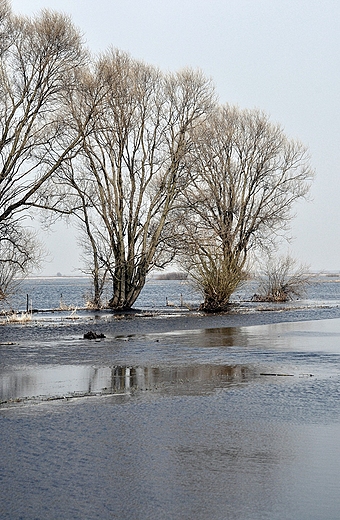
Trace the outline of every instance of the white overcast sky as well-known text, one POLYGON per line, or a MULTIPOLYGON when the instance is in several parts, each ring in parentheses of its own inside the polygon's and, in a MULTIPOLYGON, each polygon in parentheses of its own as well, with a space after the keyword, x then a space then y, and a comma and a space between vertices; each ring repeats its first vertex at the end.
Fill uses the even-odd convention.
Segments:
MULTIPOLYGON (((302 202, 296 206, 296 217, 292 226, 292 233, 295 238, 289 248, 290 253, 301 262, 309 265, 314 270, 340 270, 340 1, 334 0, 221 0, 12 0, 12 10, 16 13, 32 15, 44 7, 70 14, 74 23, 82 32, 87 46, 94 52, 101 52, 111 46, 127 51, 134 57, 158 66, 164 70, 177 70, 186 66, 200 69, 214 81, 221 103, 236 104, 243 108, 259 108, 268 113, 273 121, 281 123, 289 137, 298 138, 309 147, 316 176, 311 193, 311 203, 302 202)), ((51 262, 45 266, 43 273, 52 275, 59 271, 65 274, 75 274, 74 269, 80 265, 72 230, 62 229, 45 238, 51 254, 51 262)))

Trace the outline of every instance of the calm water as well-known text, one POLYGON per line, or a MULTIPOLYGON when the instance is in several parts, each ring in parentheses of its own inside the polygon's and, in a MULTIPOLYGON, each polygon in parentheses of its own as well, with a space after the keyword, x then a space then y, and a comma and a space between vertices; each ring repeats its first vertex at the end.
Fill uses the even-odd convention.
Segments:
MULTIPOLYGON (((49 309, 56 309, 62 306, 84 308, 91 294, 91 284, 89 278, 77 277, 61 277, 59 278, 36 278, 25 280, 21 285, 18 293, 10 299, 9 304, 14 310, 26 310, 28 295, 29 307, 40 310, 49 309)), ((166 300, 174 307, 178 307, 182 304, 191 307, 197 307, 202 301, 200 294, 186 281, 166 280, 149 280, 142 291, 134 306, 143 309, 161 309, 166 307, 166 300)), ((303 299, 296 302, 291 302, 286 305, 297 307, 301 305, 340 305, 340 277, 313 277, 313 282, 308 286, 306 295, 303 299)), ((256 291, 256 282, 249 282, 233 296, 233 301, 253 308, 260 305, 248 302, 256 291)), ((103 298, 110 299, 109 288, 103 298)))
MULTIPOLYGON (((29 306, 39 310, 50 309, 56 309, 62 306, 66 306, 83 308, 90 297, 91 291, 91 284, 89 278, 75 277, 62 277, 58 278, 37 278, 25 280, 21 285, 17 295, 13 296, 8 303, 13 309, 25 310, 28 296, 29 306)), ((173 305, 180 306, 181 302, 190 304, 199 305, 200 297, 193 289, 189 283, 178 281, 170 281, 150 280, 144 288, 135 306, 147 309, 164 308, 166 305, 166 298, 173 305)), ((108 289, 104 296, 104 301, 109 299, 110 295, 108 289)))
MULTIPOLYGON (((34 323, 0 326, 0 486, 0 517, 6 519, 113 519, 310 520, 336 520, 340 513, 340 324, 338 283, 331 281, 310 288, 307 299, 288 310, 264 311, 247 306, 234 315, 205 319, 198 316, 191 319, 182 314, 166 318, 96 316, 74 320, 56 317, 44 321, 39 315, 34 323), (90 342, 81 337, 90 325, 96 330, 105 332, 106 339, 90 342), (327 315, 332 312, 335 319, 311 319, 327 315), (308 321, 293 321, 304 315, 308 321)), ((182 294, 192 301, 194 296, 185 285, 174 282, 152 282, 144 293, 149 304, 182 294)), ((57 301, 61 283, 66 300, 65 280, 57 281, 57 301)), ((74 285, 69 294, 76 296, 74 285)))

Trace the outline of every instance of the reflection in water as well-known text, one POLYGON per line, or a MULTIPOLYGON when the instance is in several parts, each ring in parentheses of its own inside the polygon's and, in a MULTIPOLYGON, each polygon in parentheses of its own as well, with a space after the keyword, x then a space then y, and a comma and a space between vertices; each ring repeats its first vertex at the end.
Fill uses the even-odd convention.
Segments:
POLYGON ((247 346, 248 342, 248 338, 247 331, 239 327, 223 327, 225 328, 220 328, 202 329, 201 332, 203 334, 204 346, 213 346, 217 345, 230 347, 235 346, 247 346))
POLYGON ((197 348, 222 347, 226 347, 241 346, 246 347, 249 343, 249 336, 246 328, 236 327, 221 327, 219 328, 213 328, 189 330, 179 330, 163 333, 154 334, 154 337, 171 339, 178 344, 182 340, 185 344, 193 346, 197 348))
POLYGON ((97 368, 86 366, 61 366, 60 365, 3 372, 0 383, 0 402, 25 398, 42 397, 52 397, 101 394, 123 394, 138 391, 170 392, 174 394, 203 394, 225 385, 246 382, 255 377, 254 373, 249 367, 238 365, 200 365, 153 367, 138 367, 118 366, 97 368))

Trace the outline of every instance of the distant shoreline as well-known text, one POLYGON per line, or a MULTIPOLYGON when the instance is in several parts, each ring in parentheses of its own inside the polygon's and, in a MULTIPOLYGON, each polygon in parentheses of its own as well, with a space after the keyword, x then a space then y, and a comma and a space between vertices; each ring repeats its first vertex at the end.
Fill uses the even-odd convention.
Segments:
MULTIPOLYGON (((147 277, 147 281, 158 281, 187 280, 188 276, 182 272, 169 272, 165 273, 152 273, 147 277)), ((91 280, 91 276, 83 274, 79 275, 66 274, 44 275, 34 274, 36 275, 31 275, 26 278, 27 280, 44 279, 67 279, 72 278, 81 279, 86 279, 91 280)), ((329 271, 325 270, 323 271, 311 271, 309 275, 313 278, 317 277, 326 278, 340 278, 340 271, 329 271)))

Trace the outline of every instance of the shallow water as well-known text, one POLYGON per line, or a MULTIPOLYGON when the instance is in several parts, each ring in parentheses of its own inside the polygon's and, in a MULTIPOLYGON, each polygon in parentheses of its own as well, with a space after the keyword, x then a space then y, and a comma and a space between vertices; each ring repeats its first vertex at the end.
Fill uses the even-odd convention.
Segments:
POLYGON ((331 421, 305 420, 299 415, 272 417, 268 409, 273 406, 277 408, 276 399, 282 401, 281 390, 275 384, 270 392, 261 386, 253 388, 250 396, 247 387, 236 387, 227 391, 216 392, 213 396, 188 396, 166 397, 148 395, 134 399, 119 396, 98 400, 83 401, 9 412, 2 419, 2 463, 6 470, 2 475, 2 518, 42 518, 192 519, 337 519, 340 505, 338 489, 339 425, 331 421))
POLYGON ((240 327, 231 327, 142 334, 119 335, 92 342, 79 337, 66 337, 56 341, 1 344, 0 383, 0 401, 43 399, 54 397, 73 397, 85 394, 131 393, 145 390, 162 392, 169 388, 193 392, 193 388, 202 393, 236 382, 254 381, 273 374, 277 377, 329 377, 338 375, 340 350, 340 319, 240 327))
MULTIPOLYGON (((61 307, 80 308, 85 306, 91 295, 91 282, 89 278, 83 277, 65 277, 45 278, 41 277, 24 280, 17 293, 9 301, 7 306, 17 310, 26 310, 27 300, 30 308, 42 310, 49 309, 57 309, 61 307)), ((197 307, 202 301, 201 296, 188 281, 150 279, 148 280, 135 304, 136 308, 151 310, 152 309, 167 309, 166 301, 173 307, 197 307)), ((340 277, 314 276, 306 289, 306 296, 298 301, 282 304, 282 308, 293 307, 291 308, 325 306, 340 306, 340 277)), ((256 281, 249 281, 233 295, 232 300, 242 305, 244 309, 253 310, 259 308, 272 308, 270 305, 254 303, 250 301, 257 289, 256 281)), ((109 286, 103 296, 104 301, 110 299, 109 286)))
MULTIPOLYGON (((0 517, 7 519, 152 519, 323 520, 339 519, 340 507, 339 481, 340 473, 340 319, 287 322, 250 326, 208 327, 216 319, 185 321, 186 327, 195 322, 196 328, 178 330, 175 317, 166 333, 157 330, 156 318, 149 322, 134 318, 130 320, 99 322, 108 337, 93 342, 82 339, 78 323, 63 326, 45 325, 40 337, 33 326, 5 326, 7 344, 0 344, 0 390, 2 403, 0 415, 1 469, 0 517), (207 328, 197 328, 203 322, 207 328)), ((219 321, 228 323, 228 317, 219 321)))
MULTIPOLYGON (((76 307, 80 308, 85 307, 86 303, 91 297, 91 279, 84 277, 57 277, 53 278, 33 278, 25 280, 21 284, 17 293, 9 301, 9 306, 16 310, 26 310, 28 296, 29 308, 42 310, 49 309, 57 309, 60 307, 76 307)), ((166 307, 167 300, 173 306, 179 306, 185 304, 199 305, 200 301, 200 297, 190 284, 184 281, 170 280, 154 280, 150 279, 146 284, 135 306, 147 309, 158 309, 166 307)), ((110 300, 109 287, 107 289, 103 296, 103 301, 110 300)))

